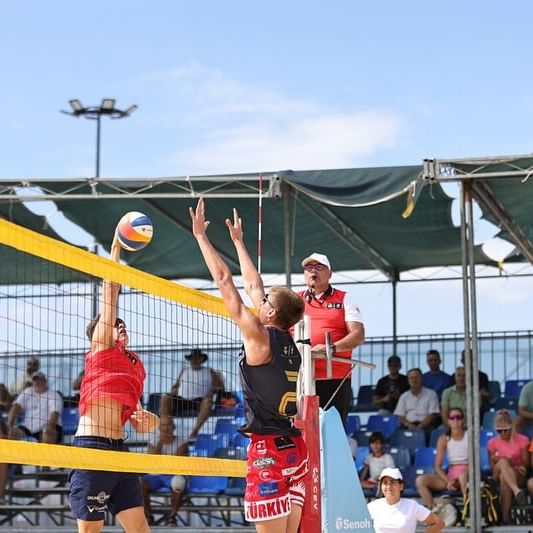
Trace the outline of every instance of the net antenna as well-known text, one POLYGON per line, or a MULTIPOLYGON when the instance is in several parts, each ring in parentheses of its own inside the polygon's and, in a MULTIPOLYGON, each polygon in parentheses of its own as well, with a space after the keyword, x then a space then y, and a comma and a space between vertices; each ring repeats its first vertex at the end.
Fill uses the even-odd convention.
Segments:
POLYGON ((262 233, 263 211, 263 175, 261 172, 259 175, 259 185, 258 208, 258 239, 257 252, 258 256, 257 261, 257 269, 259 274, 261 274, 262 247, 262 233))

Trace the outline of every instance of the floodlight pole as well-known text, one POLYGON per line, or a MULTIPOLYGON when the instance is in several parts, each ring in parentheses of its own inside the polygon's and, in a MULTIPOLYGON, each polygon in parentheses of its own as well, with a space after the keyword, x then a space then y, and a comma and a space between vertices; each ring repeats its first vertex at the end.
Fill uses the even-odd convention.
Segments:
MULTIPOLYGON (((103 98, 99 106, 92 106, 86 107, 81 104, 80 100, 76 99, 68 100, 72 111, 60 111, 63 113, 78 118, 81 116, 91 120, 96 120, 96 150, 95 173, 95 178, 98 179, 100 175, 101 116, 106 115, 113 119, 119 119, 128 117, 137 109, 138 105, 132 105, 124 110, 120 109, 115 106, 115 99, 109 98, 103 98)), ((92 306, 92 317, 96 316, 98 309, 98 283, 93 283, 92 306)), ((94 242, 93 252, 98 256, 98 243, 94 242)))

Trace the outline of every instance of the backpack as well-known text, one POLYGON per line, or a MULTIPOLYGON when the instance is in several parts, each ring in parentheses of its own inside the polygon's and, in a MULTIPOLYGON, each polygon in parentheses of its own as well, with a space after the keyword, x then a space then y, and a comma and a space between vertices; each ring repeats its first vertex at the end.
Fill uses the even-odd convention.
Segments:
MULTIPOLYGON (((498 496, 491 482, 484 482, 481 486, 481 514, 485 526, 490 526, 497 525, 501 517, 501 513, 498 496)), ((467 525, 470 512, 470 494, 468 491, 464 499, 464 506, 461 515, 461 519, 464 525, 467 525)))

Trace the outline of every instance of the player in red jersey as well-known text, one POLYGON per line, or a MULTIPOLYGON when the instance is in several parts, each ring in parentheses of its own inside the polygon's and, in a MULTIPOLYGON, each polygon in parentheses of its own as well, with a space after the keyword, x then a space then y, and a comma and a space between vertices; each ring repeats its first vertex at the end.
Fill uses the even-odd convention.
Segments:
MULTIPOLYGON (((143 391, 143 383, 146 376, 143 365, 138 355, 128 350, 128 336, 125 323, 116 316, 120 285, 104 279, 102 286, 101 312, 92 320, 87 329, 87 334, 91 342, 91 347, 85 358, 85 371, 80 390, 80 420, 73 444, 80 447, 128 451, 124 439, 124 425, 129 420, 137 432, 150 432, 158 426, 158 417, 142 408, 140 401, 143 391)), ((110 511, 119 521, 127 533, 144 533, 150 531, 144 512, 143 496, 137 474, 84 470, 73 470, 70 474, 70 502, 73 514, 77 519, 79 533, 97 533, 102 529, 106 511, 110 511)), ((119 263, 120 246, 115 236, 111 250, 111 259, 119 263)))
POLYGON ((241 221, 235 208, 233 223, 227 218, 226 223, 237 253, 246 290, 257 310, 257 314, 252 313, 243 302, 235 286, 229 269, 207 237, 204 202, 201 198, 195 211, 191 207, 192 230, 211 274, 218 286, 228 310, 241 332, 243 340, 243 352, 239 365, 245 400, 246 423, 239 431, 250 435, 251 441, 248 449, 245 500, 245 515, 247 520, 254 522, 259 533, 297 533, 305 496, 304 478, 308 468, 307 450, 300 432, 292 423, 296 413, 296 383, 301 357, 288 330, 302 317, 304 304, 298 295, 286 287, 273 287, 269 294, 265 294, 263 283, 245 247, 241 221))

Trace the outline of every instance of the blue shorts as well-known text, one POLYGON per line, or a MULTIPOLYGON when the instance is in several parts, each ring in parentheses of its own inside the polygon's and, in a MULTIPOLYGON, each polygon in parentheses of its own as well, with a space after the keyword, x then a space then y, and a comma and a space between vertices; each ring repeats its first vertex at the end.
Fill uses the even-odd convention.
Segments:
POLYGON ((171 482, 173 475, 163 474, 148 474, 143 476, 143 479, 151 492, 157 492, 162 490, 160 489, 168 489, 168 491, 172 493, 171 482))
MULTIPOLYGON (((69 499, 72 512, 75 518, 88 521, 95 521, 104 520, 106 511, 114 515, 127 509, 144 505, 139 476, 131 473, 84 470, 72 470, 69 475, 70 491, 69 499)), ((116 451, 127 451, 127 447, 123 440, 117 440, 100 437, 74 437, 73 446, 101 449, 110 449, 116 451)))

